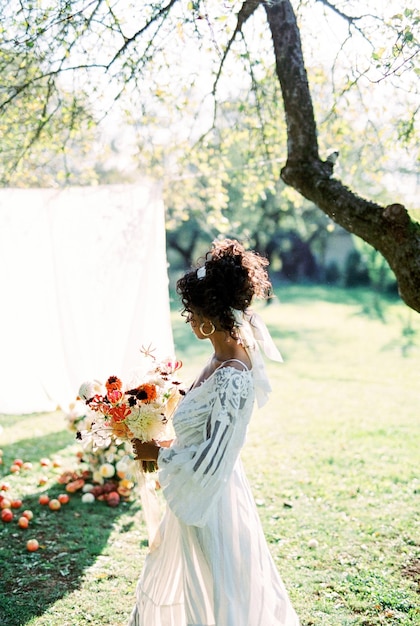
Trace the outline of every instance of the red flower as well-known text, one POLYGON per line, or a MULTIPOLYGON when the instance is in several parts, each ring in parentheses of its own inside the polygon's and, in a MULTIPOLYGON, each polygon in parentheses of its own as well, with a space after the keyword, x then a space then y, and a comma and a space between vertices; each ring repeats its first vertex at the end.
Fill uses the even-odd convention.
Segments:
POLYGON ((108 412, 109 406, 104 400, 103 396, 97 394, 87 402, 88 405, 92 410, 102 412, 106 414, 108 412))
POLYGON ((114 407, 109 408, 108 413, 112 418, 115 422, 123 421, 131 412, 130 408, 126 404, 122 404, 122 405, 114 407))

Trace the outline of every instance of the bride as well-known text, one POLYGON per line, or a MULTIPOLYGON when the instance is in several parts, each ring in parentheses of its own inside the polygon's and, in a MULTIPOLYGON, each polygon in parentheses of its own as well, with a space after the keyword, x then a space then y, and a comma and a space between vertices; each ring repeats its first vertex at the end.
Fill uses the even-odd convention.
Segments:
POLYGON ((263 322, 248 309, 254 297, 267 298, 271 288, 266 269, 268 261, 234 241, 215 242, 199 269, 188 271, 176 284, 188 321, 197 338, 211 340, 214 352, 175 412, 173 423, 176 437, 169 447, 132 440, 137 459, 158 461, 159 481, 167 506, 159 531, 159 541, 153 542, 137 586, 136 601, 128 626, 299 626, 299 622, 269 551, 251 492, 239 457, 255 401, 262 407, 270 390, 258 343, 270 358, 282 360, 263 322))

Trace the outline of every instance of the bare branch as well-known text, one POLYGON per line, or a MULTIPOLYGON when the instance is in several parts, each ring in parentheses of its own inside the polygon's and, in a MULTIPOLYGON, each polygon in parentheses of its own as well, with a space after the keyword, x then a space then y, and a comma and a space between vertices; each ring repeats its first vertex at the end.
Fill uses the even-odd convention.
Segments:
MULTIPOLYGON (((169 13, 170 9, 179 1, 177 0, 170 0, 167 5, 159 9, 148 22, 132 36, 128 38, 125 38, 125 41, 122 47, 118 50, 114 56, 108 64, 108 68, 120 57, 124 54, 128 47, 142 35, 156 22, 161 18, 165 19, 169 13)), ((158 26, 159 31, 160 26, 158 26)))
POLYGON ((316 0, 316 2, 318 2, 322 4, 330 9, 339 16, 349 23, 350 25, 363 18, 360 17, 362 16, 351 16, 347 14, 342 11, 336 6, 328 0, 316 0))
POLYGON ((221 60, 219 66, 213 85, 212 94, 215 95, 225 61, 228 55, 232 45, 235 40, 238 33, 242 32, 243 27, 246 22, 252 15, 261 3, 260 0, 245 0, 245 1, 240 10, 237 17, 237 23, 233 33, 227 44, 221 60))
POLYGON ((58 69, 43 73, 38 74, 26 82, 20 85, 14 86, 12 95, 0 103, 0 111, 4 110, 19 94, 25 91, 28 87, 48 78, 61 75, 68 72, 72 72, 85 69, 89 69, 100 68, 106 70, 108 65, 94 64, 80 64, 80 65, 65 67, 59 67, 58 69))

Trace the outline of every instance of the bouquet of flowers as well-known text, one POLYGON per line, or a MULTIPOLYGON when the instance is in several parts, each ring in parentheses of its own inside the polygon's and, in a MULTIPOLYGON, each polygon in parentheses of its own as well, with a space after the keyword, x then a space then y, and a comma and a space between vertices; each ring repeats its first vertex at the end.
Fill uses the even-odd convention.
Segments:
MULTIPOLYGON (((129 442, 135 438, 144 442, 161 441, 171 438, 168 426, 171 417, 182 394, 179 382, 174 379, 175 372, 182 366, 181 362, 170 358, 158 363, 148 350, 146 355, 153 360, 153 365, 140 380, 125 385, 118 376, 109 376, 104 386, 97 381, 84 382, 79 388, 79 397, 87 405, 87 414, 83 422, 84 430, 77 430, 77 439, 94 450, 109 447, 111 443, 129 442)), ((155 462, 143 462, 143 471, 153 471, 157 468, 155 462)))

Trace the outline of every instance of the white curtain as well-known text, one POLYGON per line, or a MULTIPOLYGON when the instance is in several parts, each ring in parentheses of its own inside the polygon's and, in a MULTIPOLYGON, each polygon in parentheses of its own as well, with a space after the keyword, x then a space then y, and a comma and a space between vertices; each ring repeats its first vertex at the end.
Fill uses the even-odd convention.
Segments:
POLYGON ((0 412, 14 414, 53 410, 59 405, 64 408, 75 399, 80 383, 87 379, 105 380, 109 375, 127 376, 138 363, 142 346, 153 345, 159 358, 173 353, 173 341, 170 320, 163 203, 160 185, 146 181, 139 184, 62 189, 1 189, 0 195, 0 412))

